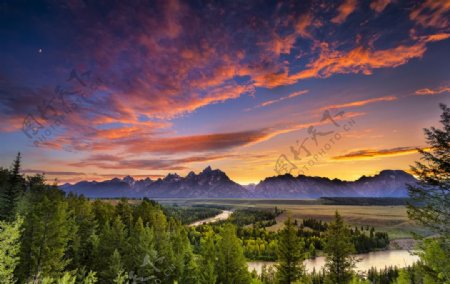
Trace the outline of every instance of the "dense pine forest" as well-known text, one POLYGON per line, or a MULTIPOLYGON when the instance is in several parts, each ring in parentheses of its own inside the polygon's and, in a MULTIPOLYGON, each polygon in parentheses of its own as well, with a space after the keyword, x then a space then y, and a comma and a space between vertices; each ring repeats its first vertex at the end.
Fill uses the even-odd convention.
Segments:
POLYGON ((355 272, 355 253, 387 248, 389 239, 386 233, 376 231, 371 227, 349 227, 337 211, 333 222, 327 223, 313 219, 305 219, 300 222, 289 218, 279 232, 269 232, 265 228, 273 223, 280 210, 237 210, 228 221, 214 224, 191 227, 184 225, 199 219, 212 216, 221 210, 201 207, 188 209, 175 206, 163 206, 149 199, 131 203, 124 199, 114 204, 108 201, 90 200, 82 196, 66 194, 55 185, 48 185, 43 175, 23 176, 20 171, 21 159, 20 153, 9 169, 0 169, 0 283, 224 283, 419 283, 450 283, 449 250, 448 187, 450 168, 449 164, 450 109, 442 105, 443 112, 442 116, 443 130, 432 128, 425 132, 429 143, 436 149, 433 153, 421 151, 427 164, 418 163, 413 169, 422 182, 410 189, 412 200, 418 200, 426 205, 420 207, 410 204, 408 208, 409 216, 435 232, 433 237, 421 240, 418 252, 421 259, 416 265, 402 269, 390 267, 380 270, 372 269, 362 274, 355 272), (303 259, 316 256, 319 251, 326 256, 325 270, 306 274, 303 259), (252 259, 277 260, 276 269, 265 268, 260 275, 248 271, 247 261, 252 259))

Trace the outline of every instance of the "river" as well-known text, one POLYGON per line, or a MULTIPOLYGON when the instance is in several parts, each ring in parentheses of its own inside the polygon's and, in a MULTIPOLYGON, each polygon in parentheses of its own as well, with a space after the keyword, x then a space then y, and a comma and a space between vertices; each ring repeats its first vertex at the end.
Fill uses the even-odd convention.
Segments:
MULTIPOLYGON (((414 263, 420 259, 415 255, 411 255, 409 251, 405 250, 388 250, 384 251, 372 252, 369 253, 356 255, 357 258, 361 260, 356 264, 356 271, 366 271, 372 267, 375 267, 379 269, 388 266, 396 266, 399 268, 405 267, 414 263)), ((312 272, 314 268, 316 271, 320 270, 324 267, 325 263, 325 257, 317 257, 314 259, 309 259, 304 262, 306 270, 309 272, 312 272)), ((264 264, 268 266, 273 266, 276 262, 262 261, 248 261, 248 267, 249 271, 253 271, 254 268, 259 275, 264 264)))
POLYGON ((206 219, 201 220, 188 225, 193 227, 209 223, 218 222, 216 221, 224 220, 228 219, 232 213, 232 211, 224 210, 221 213, 213 217, 206 219))

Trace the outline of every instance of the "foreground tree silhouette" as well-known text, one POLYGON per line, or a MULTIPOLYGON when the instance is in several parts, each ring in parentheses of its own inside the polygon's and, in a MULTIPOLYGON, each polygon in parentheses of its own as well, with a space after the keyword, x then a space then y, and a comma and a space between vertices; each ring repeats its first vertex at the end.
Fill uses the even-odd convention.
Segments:
POLYGON ((324 250, 326 254, 326 264, 327 276, 326 283, 341 284, 348 283, 351 281, 356 261, 352 254, 355 253, 355 249, 352 243, 351 238, 350 230, 344 223, 342 218, 336 210, 334 221, 330 223, 326 232, 325 246, 324 250))
POLYGON ((278 260, 277 271, 276 275, 277 283, 288 284, 292 283, 298 280, 305 274, 304 269, 303 263, 304 257, 304 244, 297 235, 296 227, 289 217, 285 223, 285 227, 280 231, 278 247, 278 260))
POLYGON ((421 258, 424 270, 430 281, 441 283, 449 283, 450 279, 450 265, 447 259, 450 254, 450 197, 449 193, 450 189, 450 108, 443 104, 439 104, 442 110, 441 119, 442 129, 432 127, 428 129, 424 129, 426 140, 430 147, 427 151, 419 149, 421 156, 421 162, 417 162, 410 168, 418 179, 418 184, 408 185, 409 194, 413 202, 408 205, 408 214, 409 218, 428 228, 435 233, 435 237, 424 240, 421 244, 422 252, 419 254, 421 258))
POLYGON ((1 169, 2 171, 0 175, 0 219, 12 221, 15 218, 17 202, 24 191, 24 179, 20 173, 21 163, 21 157, 20 153, 18 153, 15 160, 12 165, 10 171, 1 169))

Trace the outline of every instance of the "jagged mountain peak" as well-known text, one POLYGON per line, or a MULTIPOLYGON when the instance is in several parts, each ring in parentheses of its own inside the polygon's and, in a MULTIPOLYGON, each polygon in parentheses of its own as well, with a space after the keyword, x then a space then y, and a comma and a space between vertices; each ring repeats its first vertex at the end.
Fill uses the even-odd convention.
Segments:
POLYGON ((201 173, 207 173, 212 172, 212 170, 211 166, 208 165, 201 173))
POLYGON ((314 177, 302 175, 295 177, 290 174, 268 177, 256 184, 243 187, 233 181, 220 169, 213 169, 209 166, 198 174, 191 171, 184 178, 175 173, 169 173, 166 177, 153 181, 148 178, 136 181, 131 177, 127 176, 122 179, 116 178, 101 182, 82 181, 73 185, 67 184, 60 187, 68 192, 74 192, 91 197, 138 197, 163 198, 167 197, 180 198, 298 198, 311 198, 339 196, 344 197, 407 197, 406 183, 416 183, 415 177, 401 170, 384 170, 373 176, 363 176, 355 181, 348 181, 323 177, 314 177))
POLYGON ((132 177, 128 175, 126 176, 122 179, 122 180, 127 183, 130 184, 134 183, 135 181, 136 180, 132 177))
POLYGON ((177 173, 170 173, 165 177, 164 177, 163 181, 177 181, 181 178, 180 177, 177 173))

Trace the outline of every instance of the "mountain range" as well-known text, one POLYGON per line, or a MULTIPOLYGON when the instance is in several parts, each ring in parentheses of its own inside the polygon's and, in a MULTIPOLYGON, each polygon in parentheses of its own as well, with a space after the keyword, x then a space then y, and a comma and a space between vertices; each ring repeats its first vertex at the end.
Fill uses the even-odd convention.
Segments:
POLYGON ((155 180, 149 178, 136 180, 129 175, 121 179, 117 178, 100 182, 94 181, 83 181, 73 184, 64 184, 59 187, 66 192, 71 192, 93 198, 114 198, 118 197, 139 198, 147 197, 152 198, 264 198, 277 199, 292 198, 296 199, 307 198, 334 197, 408 197, 406 184, 413 184, 417 182, 413 176, 401 170, 384 170, 374 176, 364 176, 354 181, 345 181, 338 179, 300 175, 295 177, 289 174, 269 177, 256 184, 243 186, 233 181, 222 171, 218 169, 213 170, 209 166, 197 174, 190 172, 187 176, 182 177, 175 173, 155 180))

